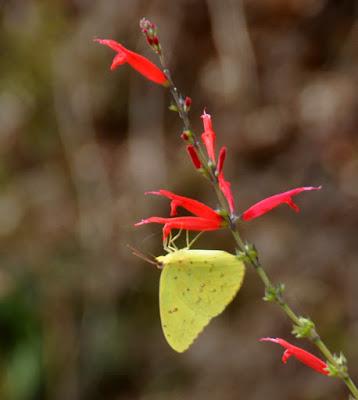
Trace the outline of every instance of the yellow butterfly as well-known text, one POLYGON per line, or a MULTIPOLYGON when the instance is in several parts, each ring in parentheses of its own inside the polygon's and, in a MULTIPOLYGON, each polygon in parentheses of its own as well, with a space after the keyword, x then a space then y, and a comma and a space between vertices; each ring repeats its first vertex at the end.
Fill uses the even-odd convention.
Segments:
POLYGON ((213 317, 219 315, 233 299, 242 285, 245 269, 244 263, 236 256, 221 250, 192 250, 187 248, 172 251, 165 255, 157 257, 156 260, 162 269, 160 280, 159 299, 161 323, 165 338, 171 347, 178 352, 183 352, 189 348, 192 343, 213 317))

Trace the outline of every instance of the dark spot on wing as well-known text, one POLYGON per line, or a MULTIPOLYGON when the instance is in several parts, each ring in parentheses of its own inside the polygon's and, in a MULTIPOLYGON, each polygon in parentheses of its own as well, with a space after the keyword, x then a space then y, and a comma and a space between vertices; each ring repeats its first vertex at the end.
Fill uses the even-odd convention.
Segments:
POLYGON ((170 310, 168 310, 169 315, 170 314, 174 313, 178 311, 178 308, 176 307, 170 310))

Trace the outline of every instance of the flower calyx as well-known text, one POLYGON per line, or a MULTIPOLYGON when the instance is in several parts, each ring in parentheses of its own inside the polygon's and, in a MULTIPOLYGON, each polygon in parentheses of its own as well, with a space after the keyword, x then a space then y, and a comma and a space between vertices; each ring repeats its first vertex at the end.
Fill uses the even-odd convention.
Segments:
POLYGON ((317 340, 317 334, 315 330, 315 325, 311 319, 304 317, 301 316, 297 319, 299 319, 299 323, 298 324, 294 324, 293 328, 292 333, 296 338, 308 338, 314 341, 316 338, 317 340))
POLYGON ((265 295, 263 298, 263 300, 268 302, 277 303, 279 304, 282 303, 282 297, 284 293, 285 289, 285 285, 283 283, 279 283, 276 285, 272 285, 265 289, 265 295))
POLYGON ((337 377, 343 379, 347 377, 348 377, 348 371, 347 360, 343 353, 341 351, 339 355, 335 354, 333 355, 334 363, 333 363, 329 361, 327 362, 329 374, 330 376, 337 377))

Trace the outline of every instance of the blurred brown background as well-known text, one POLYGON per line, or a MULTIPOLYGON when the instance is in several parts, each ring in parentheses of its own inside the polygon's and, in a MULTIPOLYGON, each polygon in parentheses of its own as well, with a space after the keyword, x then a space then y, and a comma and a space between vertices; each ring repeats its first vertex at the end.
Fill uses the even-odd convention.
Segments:
MULTIPOLYGON (((276 282, 285 282, 290 303, 299 312, 316 320, 320 333, 334 351, 343 350, 349 357, 352 376, 358 378, 358 309, 357 305, 358 267, 358 88, 358 5, 356 0, 179 0, 175 1, 157 0, 2 0, 0 36, 0 241, 0 397, 5 400, 140 399, 147 400, 176 399, 286 399, 299 400, 348 398, 347 391, 339 381, 320 376, 292 359, 284 367, 279 346, 257 342, 261 336, 277 336, 291 340, 289 322, 274 305, 262 303, 263 287, 254 272, 249 270, 241 292, 223 315, 215 319, 190 350, 179 356, 163 341, 158 312, 158 270, 131 255, 125 244, 131 244, 150 254, 161 255, 161 227, 154 225, 133 229, 133 223, 150 215, 168 216, 168 201, 142 195, 144 191, 165 188, 217 205, 213 193, 193 170, 179 137, 181 125, 176 115, 167 110, 170 98, 166 90, 149 82, 125 65, 111 74, 109 68, 114 52, 91 41, 93 37, 112 38, 156 61, 139 30, 138 22, 143 15, 156 22, 172 73, 182 93, 193 97, 192 122, 198 133, 202 130, 200 115, 204 106, 212 115, 219 143, 229 146, 226 175, 231 181, 240 212, 263 197, 301 185, 324 185, 320 192, 302 194, 297 200, 303 211, 298 215, 283 207, 242 227, 242 234, 257 245, 264 265, 276 282)), ((226 231, 205 234, 197 246, 233 250, 233 243, 226 231)), ((307 342, 300 345, 317 353, 307 342)))

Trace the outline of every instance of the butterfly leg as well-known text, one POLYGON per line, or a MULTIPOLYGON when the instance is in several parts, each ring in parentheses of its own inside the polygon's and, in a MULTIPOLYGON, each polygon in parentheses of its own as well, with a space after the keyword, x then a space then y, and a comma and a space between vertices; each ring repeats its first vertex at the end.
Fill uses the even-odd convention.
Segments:
POLYGON ((177 234, 173 237, 171 235, 169 236, 168 247, 173 252, 178 250, 177 245, 176 247, 175 242, 179 237, 182 231, 182 229, 180 229, 177 234))
POLYGON ((164 242, 163 243, 163 248, 167 253, 171 253, 173 251, 170 246, 169 244, 170 242, 170 238, 166 238, 164 242))
POLYGON ((204 232, 199 232, 193 239, 193 240, 189 242, 189 235, 187 230, 187 247, 185 248, 190 249, 191 247, 202 234, 204 232))
POLYGON ((165 242, 163 247, 165 251, 166 251, 169 253, 177 251, 178 249, 175 244, 174 241, 180 236, 181 230, 179 230, 179 231, 173 238, 171 231, 168 238, 165 242))
POLYGON ((190 240, 189 236, 189 232, 190 231, 186 230, 186 248, 189 249, 190 247, 190 243, 189 238, 190 240))
POLYGON ((178 250, 174 243, 180 236, 182 231, 182 230, 181 228, 178 232, 171 240, 173 247, 175 247, 176 250, 178 250))

